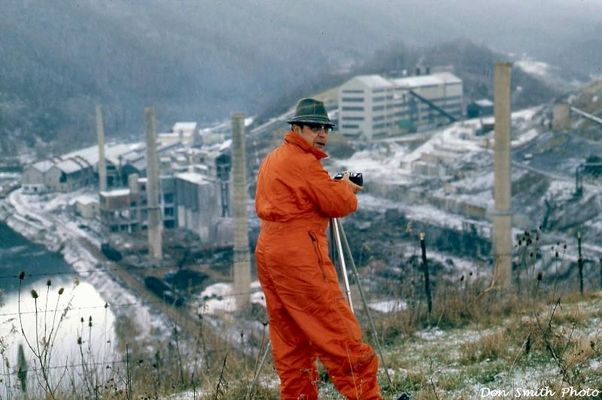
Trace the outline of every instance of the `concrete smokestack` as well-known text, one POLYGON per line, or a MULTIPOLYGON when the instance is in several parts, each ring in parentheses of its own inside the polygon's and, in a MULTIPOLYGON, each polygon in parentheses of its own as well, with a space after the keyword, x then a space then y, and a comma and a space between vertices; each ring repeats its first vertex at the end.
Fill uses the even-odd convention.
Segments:
POLYGON ((96 126, 98 145, 98 152, 99 156, 98 161, 99 185, 99 191, 107 191, 107 175, 105 153, 105 145, 104 128, 101 105, 96 105, 96 126))
POLYGON ((146 148, 147 174, 147 188, 148 220, 148 230, 149 254, 154 260, 162 260, 162 227, 161 212, 159 198, 160 195, 158 162, 156 146, 155 114, 153 108, 145 108, 145 112, 147 127, 147 144, 146 148))
POLYGON ((499 62, 495 64, 494 79, 494 116, 495 120, 494 149, 494 194, 493 233, 494 269, 493 284, 502 287, 510 286, 511 280, 512 266, 511 262, 512 240, 511 182, 510 144, 511 132, 511 73, 512 63, 499 62))
POLYGON ((246 307, 249 303, 250 296, 249 292, 251 280, 251 274, 249 248, 248 233, 247 198, 246 160, 244 125, 245 114, 241 113, 234 113, 231 118, 232 130, 232 160, 233 194, 234 238, 234 264, 233 268, 234 292, 237 293, 237 308, 240 310, 246 307))

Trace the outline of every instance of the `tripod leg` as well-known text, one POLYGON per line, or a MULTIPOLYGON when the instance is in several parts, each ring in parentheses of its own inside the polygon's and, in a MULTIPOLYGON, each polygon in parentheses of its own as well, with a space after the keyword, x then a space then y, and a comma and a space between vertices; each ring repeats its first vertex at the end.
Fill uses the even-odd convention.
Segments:
POLYGON ((265 347, 263 355, 255 373, 253 380, 250 385, 246 394, 245 399, 251 399, 253 394, 254 389, 258 379, 271 347, 271 343, 269 342, 268 342, 265 347))
MULTIPOLYGON (((349 259, 362 302, 370 324, 374 338, 381 360, 384 371, 390 384, 392 384, 392 380, 390 376, 384 355, 378 336, 375 324, 370 312, 364 292, 359 279, 359 274, 352 256, 351 250, 341 222, 337 219, 333 219, 335 226, 335 231, 338 232, 339 236, 342 240, 349 259)), ((345 255, 341 253, 341 259, 345 255)))
POLYGON ((329 229, 329 254, 331 259, 334 265, 335 264, 336 266, 337 260, 336 261, 337 253, 336 255, 335 237, 333 219, 330 220, 329 229))
POLYGON ((344 280, 345 290, 349 305, 353 313, 353 307, 350 288, 346 266, 345 258, 341 240, 340 223, 337 218, 333 218, 330 223, 333 225, 335 236, 335 241, 336 247, 338 251, 338 259, 340 262, 341 272, 344 280))

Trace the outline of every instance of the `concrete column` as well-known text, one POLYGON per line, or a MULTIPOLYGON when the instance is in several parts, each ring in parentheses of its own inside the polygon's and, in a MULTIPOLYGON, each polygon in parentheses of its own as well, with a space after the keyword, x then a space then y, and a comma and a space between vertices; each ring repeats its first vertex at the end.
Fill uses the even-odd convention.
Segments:
POLYGON ((494 149, 494 199, 493 228, 494 272, 494 285, 505 287, 509 286, 511 282, 512 264, 511 265, 512 240, 511 181, 510 141, 511 137, 511 73, 512 63, 499 62, 495 64, 494 79, 494 116, 495 120, 494 149))
POLYGON ((99 156, 98 161, 99 187, 99 191, 107 191, 107 175, 105 153, 105 140, 104 127, 101 106, 97 104, 96 109, 96 126, 98 145, 98 152, 99 156))
POLYGON ((161 218, 160 199, 160 186, 158 162, 156 147, 155 113, 153 108, 145 108, 145 112, 147 128, 146 160, 147 162, 147 194, 148 216, 148 230, 149 252, 150 257, 156 260, 162 260, 162 230, 163 226, 161 218))
POLYGON ((249 293, 251 280, 250 256, 249 252, 248 231, 247 198, 246 159, 244 123, 245 115, 241 113, 234 113, 231 118, 232 130, 232 161, 233 195, 234 237, 234 264, 233 269, 234 291, 237 295, 236 299, 237 303, 237 308, 240 310, 248 306, 250 297, 249 293))
POLYGON ((568 104, 555 104, 553 110, 553 115, 552 126, 554 131, 565 131, 570 129, 570 108, 568 104))

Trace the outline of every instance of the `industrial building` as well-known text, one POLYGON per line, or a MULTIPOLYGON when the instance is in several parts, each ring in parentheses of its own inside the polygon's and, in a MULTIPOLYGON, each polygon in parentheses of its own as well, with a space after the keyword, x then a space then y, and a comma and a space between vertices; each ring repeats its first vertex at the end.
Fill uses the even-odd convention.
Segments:
POLYGON ((31 194, 53 192, 69 192, 88 185, 92 184, 94 180, 94 175, 93 166, 86 160, 80 157, 58 157, 51 160, 47 160, 35 163, 25 168, 22 177, 22 185, 24 193, 31 194))
POLYGON ((148 155, 146 143, 122 144, 104 144, 101 114, 98 122, 100 146, 93 146, 29 165, 25 168, 21 182, 24 193, 37 194, 56 192, 66 193, 99 184, 98 200, 83 198, 73 203, 74 211, 86 219, 98 218, 106 232, 121 232, 134 233, 148 230, 150 209, 158 209, 161 229, 183 228, 196 233, 203 244, 210 246, 228 246, 233 244, 233 227, 230 196, 231 140, 212 146, 198 146, 202 140, 196 123, 175 123, 170 133, 158 135, 155 157, 158 177, 157 193, 158 205, 153 207, 149 201, 148 155), (98 163, 102 153, 105 163, 98 163))
MULTIPOLYGON (((170 152, 164 152, 160 158, 160 205, 162 225, 164 229, 182 228, 196 233, 203 243, 223 246, 232 244, 232 223, 226 217, 230 216, 229 186, 230 154, 218 150, 184 149, 172 147, 170 152)), ((100 192, 100 218, 102 224, 108 232, 139 232, 147 229, 148 219, 147 178, 138 176, 146 171, 146 161, 143 157, 139 159, 130 158, 122 168, 122 173, 128 180, 128 186, 100 192)))
POLYGON ((215 242, 218 235, 217 228, 217 222, 220 217, 220 195, 219 184, 213 179, 198 173, 189 172, 175 175, 175 188, 177 199, 177 215, 178 227, 184 228, 195 232, 199 237, 202 243, 211 243, 215 242))
POLYGON ((176 122, 173 126, 170 132, 164 133, 159 133, 157 136, 157 142, 162 145, 180 144, 185 147, 190 147, 201 146, 202 141, 198 127, 197 122, 176 122))
MULTIPOLYGON (((90 146, 90 147, 47 160, 37 162, 25 167, 21 180, 23 193, 34 194, 57 192, 67 193, 95 183, 98 179, 98 146, 90 146)), ((128 186, 128 176, 132 174, 144 175, 146 171, 145 148, 144 144, 114 144, 106 146, 105 152, 107 188, 114 188, 128 186)), ((157 151, 159 155, 163 157, 171 154, 181 147, 181 143, 171 143, 160 146, 157 151)))
MULTIPOLYGON (((148 215, 147 178, 141 178, 136 174, 131 174, 129 178, 129 183, 128 187, 100 192, 100 222, 110 232, 126 232, 130 233, 139 232, 147 229, 148 215)), ((163 226, 168 229, 177 227, 175 182, 173 176, 161 176, 161 199, 160 206, 162 214, 163 226)))
POLYGON ((356 76, 340 86, 338 96, 338 127, 341 133, 348 137, 370 140, 389 137, 434 128, 462 118, 463 102, 463 86, 461 80, 450 72, 438 72, 391 79, 378 75, 368 75, 356 76))
POLYGON ((93 197, 89 195, 82 195, 73 200, 70 204, 75 208, 75 212, 80 216, 85 219, 89 219, 90 220, 98 217, 100 211, 98 198, 93 197))

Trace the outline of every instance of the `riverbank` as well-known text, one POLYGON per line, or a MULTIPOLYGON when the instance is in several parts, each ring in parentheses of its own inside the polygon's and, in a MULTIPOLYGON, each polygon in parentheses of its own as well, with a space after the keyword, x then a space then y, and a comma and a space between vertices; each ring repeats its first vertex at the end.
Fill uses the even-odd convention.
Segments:
POLYGON ((108 261, 99 257, 100 239, 90 231, 85 229, 86 224, 70 213, 70 201, 77 196, 91 194, 84 189, 66 194, 25 195, 18 189, 13 191, 4 199, 0 200, 0 221, 32 242, 42 245, 52 252, 59 253, 74 270, 78 277, 89 283, 95 288, 118 319, 126 319, 136 327, 136 336, 119 339, 131 341, 144 342, 160 340, 170 334, 169 321, 163 316, 151 310, 150 306, 133 294, 108 268, 108 261), (131 307, 135 307, 134 313, 131 307))

